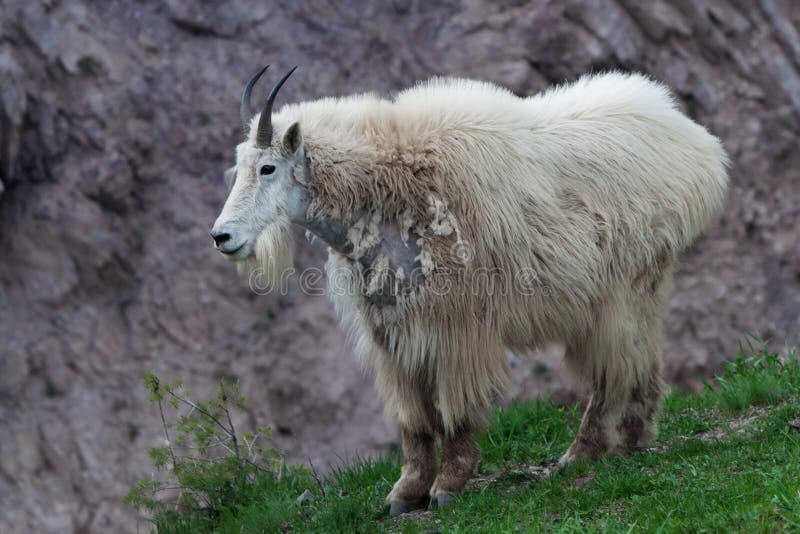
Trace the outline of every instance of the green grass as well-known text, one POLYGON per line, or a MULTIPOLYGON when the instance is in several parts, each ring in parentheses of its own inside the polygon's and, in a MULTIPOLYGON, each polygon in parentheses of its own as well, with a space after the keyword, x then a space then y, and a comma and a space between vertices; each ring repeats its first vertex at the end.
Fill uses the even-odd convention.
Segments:
POLYGON ((400 471, 400 456, 396 452, 381 460, 354 460, 320 479, 304 468, 297 468, 279 477, 266 475, 257 479, 238 503, 201 520, 173 513, 154 520, 158 532, 272 532, 278 530, 305 532, 542 532, 755 532, 800 531, 800 433, 788 424, 800 416, 800 361, 796 354, 784 359, 761 349, 744 351, 701 394, 672 393, 665 400, 660 418, 660 434, 646 453, 582 464, 542 477, 540 466, 549 466, 566 450, 578 427, 580 415, 577 407, 560 407, 547 400, 512 405, 508 410, 496 410, 494 425, 478 438, 483 452, 475 478, 451 508, 390 519, 383 501, 400 471), (308 489, 312 498, 301 503, 296 499, 308 489))

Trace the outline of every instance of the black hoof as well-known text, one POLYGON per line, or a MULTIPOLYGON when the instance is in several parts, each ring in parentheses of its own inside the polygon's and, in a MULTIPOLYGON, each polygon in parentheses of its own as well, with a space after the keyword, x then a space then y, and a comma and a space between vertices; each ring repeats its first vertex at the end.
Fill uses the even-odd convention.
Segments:
POLYGON ((403 514, 425 507, 424 501, 420 501, 408 503, 395 501, 390 503, 389 510, 390 517, 396 517, 403 514))
POLYGON ((455 501, 455 496, 449 493, 440 493, 430 500, 429 507, 430 510, 443 509, 448 507, 452 505, 455 501))

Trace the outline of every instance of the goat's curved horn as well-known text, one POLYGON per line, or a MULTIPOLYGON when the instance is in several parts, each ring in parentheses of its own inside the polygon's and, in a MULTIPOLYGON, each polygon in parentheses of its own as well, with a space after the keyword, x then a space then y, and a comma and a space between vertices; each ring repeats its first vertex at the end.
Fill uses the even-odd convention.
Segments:
POLYGON ((240 108, 240 115, 244 130, 247 130, 252 115, 250 103, 251 99, 251 92, 255 84, 262 75, 270 66, 269 64, 261 69, 250 78, 247 83, 242 94, 240 108))
POLYGON ((272 89, 270 93, 263 109, 259 120, 256 138, 256 145, 261 148, 265 148, 269 146, 271 142, 273 133, 271 118, 273 105, 278 92, 289 76, 297 69, 297 65, 287 72, 277 83, 272 89))

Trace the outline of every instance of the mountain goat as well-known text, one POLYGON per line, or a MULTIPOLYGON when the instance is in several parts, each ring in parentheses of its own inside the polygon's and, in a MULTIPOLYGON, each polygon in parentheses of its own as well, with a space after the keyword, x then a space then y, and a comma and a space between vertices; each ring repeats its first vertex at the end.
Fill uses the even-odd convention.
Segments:
POLYGON ((471 476, 480 453, 472 435, 484 425, 492 403, 510 381, 506 349, 524 352, 551 341, 565 344, 567 368, 590 386, 591 395, 577 436, 560 463, 632 451, 656 433, 654 417, 663 388, 660 372, 660 314, 676 256, 693 242, 722 202, 727 187, 726 156, 717 138, 680 113, 665 87, 641 75, 614 72, 589 76, 525 99, 495 85, 470 80, 434 78, 386 100, 369 94, 288 105, 273 116, 272 108, 277 92, 294 69, 275 85, 260 116, 249 117, 250 91, 266 67, 251 78, 242 94, 241 115, 248 135, 236 150, 235 182, 211 233, 218 250, 233 261, 262 266, 275 282, 291 261, 291 223, 299 224, 328 244, 328 292, 345 325, 353 330, 362 364, 374 371, 389 415, 400 422, 405 467, 387 498, 393 516, 421 505, 429 494, 433 504, 447 505, 471 476), (436 470, 436 437, 442 444, 441 466, 436 470))

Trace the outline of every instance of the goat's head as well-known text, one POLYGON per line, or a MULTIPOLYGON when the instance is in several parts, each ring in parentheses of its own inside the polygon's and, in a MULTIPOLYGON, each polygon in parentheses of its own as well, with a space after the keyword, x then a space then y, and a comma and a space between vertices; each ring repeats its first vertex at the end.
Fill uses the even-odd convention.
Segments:
POLYGON ((290 222, 304 212, 294 179, 295 173, 307 171, 299 124, 294 122, 283 128, 279 140, 273 143, 272 109, 277 93, 296 67, 290 70, 272 89, 258 119, 255 130, 249 127, 257 121, 250 113, 250 94, 254 85, 269 66, 260 70, 248 81, 242 94, 240 112, 244 128, 247 133, 246 139, 236 148, 236 166, 225 172, 231 188, 224 206, 211 231, 217 249, 228 259, 246 264, 248 260, 256 260, 272 275, 280 275, 278 271, 291 265, 291 245, 290 222))

